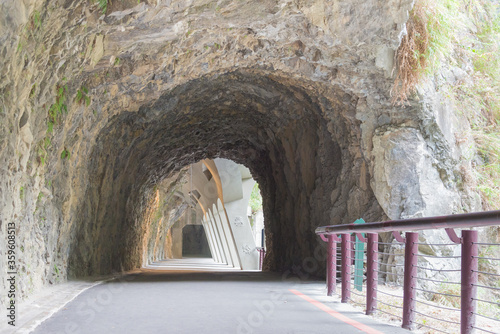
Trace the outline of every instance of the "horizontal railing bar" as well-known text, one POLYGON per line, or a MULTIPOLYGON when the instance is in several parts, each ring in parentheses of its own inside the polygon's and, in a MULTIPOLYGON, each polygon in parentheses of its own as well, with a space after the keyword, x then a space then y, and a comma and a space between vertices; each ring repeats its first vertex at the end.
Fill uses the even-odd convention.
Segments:
POLYGON ((403 296, 399 296, 394 294, 389 294, 391 293, 384 292, 380 290, 377 290, 377 293, 381 293, 387 295, 398 298, 403 298, 403 296))
POLYGON ((477 242, 473 242, 473 244, 481 245, 496 246, 500 246, 500 244, 498 243, 487 243, 477 242))
POLYGON ((429 268, 418 266, 413 266, 419 269, 432 271, 443 272, 459 272, 462 270, 460 269, 437 269, 429 268))
POLYGON ((365 304, 359 303, 355 301, 351 298, 348 299, 348 300, 355 304, 362 306, 365 306, 365 304))
POLYGON ((480 274, 489 275, 493 276, 500 277, 500 274, 496 274, 487 272, 479 271, 474 271, 472 272, 476 272, 480 274))
POLYGON ((453 308, 442 306, 435 305, 421 301, 417 299, 416 298, 416 302, 429 306, 441 309, 449 310, 454 311, 461 311, 461 310, 457 308, 453 308))
POLYGON ((472 328, 479 330, 483 332, 494 334, 499 334, 495 332, 494 332, 484 329, 478 327, 472 326, 472 328))
POLYGON ((360 275, 352 274, 352 276, 357 277, 366 278, 366 274, 367 273, 363 272, 363 275, 360 275))
POLYGON ((477 256, 473 256, 473 258, 476 258, 486 260, 491 260, 500 261, 500 258, 493 258, 485 257, 477 256))
POLYGON ((350 289, 346 289, 349 291, 353 294, 360 297, 366 297, 366 295, 361 294, 357 293, 350 289))
POLYGON ((422 323, 415 322, 415 324, 419 325, 419 326, 428 328, 433 330, 439 332, 447 334, 451 334, 448 332, 446 332, 430 326, 422 324, 422 323))
POLYGON ((355 277, 366 278, 366 275, 360 275, 353 274, 351 275, 355 277))
POLYGON ((316 228, 316 234, 333 234, 357 232, 381 232, 404 231, 410 231, 445 228, 466 228, 484 226, 500 225, 500 210, 494 211, 480 212, 443 216, 431 217, 408 219, 379 222, 360 224, 351 224, 324 226, 316 228))
POLYGON ((487 316, 477 313, 473 313, 477 316, 478 316, 489 319, 495 321, 500 322, 500 319, 498 319, 487 316))
POLYGON ((400 284, 396 284, 395 282, 386 282, 382 283, 386 286, 393 287, 402 287, 404 286, 400 284))
POLYGON ((382 271, 380 270, 376 272, 381 273, 383 273, 387 275, 393 275, 399 277, 403 277, 405 276, 400 274, 388 272, 386 271, 382 271))
POLYGON ((491 304, 496 305, 500 307, 500 303, 496 302, 489 301, 481 299, 473 298, 473 300, 475 300, 479 302, 482 302, 491 304))
POLYGON ((450 282, 438 280, 428 279, 429 278, 415 277, 419 280, 422 280, 429 281, 437 283, 452 284, 460 285, 462 283, 460 282, 450 282))
POLYGON ((387 255, 400 256, 404 256, 404 254, 398 254, 390 253, 382 252, 378 252, 378 254, 387 255))
POLYGON ((402 317, 391 313, 389 312, 384 311, 380 309, 377 309, 377 312, 381 312, 395 317, 401 319, 402 319, 402 317))
POLYGON ((383 302, 378 299, 375 299, 377 302, 388 306, 391 307, 402 309, 404 308, 402 307, 390 304, 383 302))
POLYGON ((421 257, 438 258, 443 259, 450 258, 448 259, 455 258, 461 258, 461 256, 436 256, 420 254, 411 254, 413 255, 417 255, 416 256, 421 257))
POLYGON ((443 244, 435 243, 415 243, 419 245, 437 246, 458 246, 458 244, 454 243, 443 244))
POLYGON ((460 296, 458 295, 449 294, 437 292, 423 289, 417 288, 413 288, 416 290, 429 293, 442 295, 452 297, 460 298, 460 296))
POLYGON ((487 289, 495 290, 500 291, 500 288, 492 287, 485 286, 483 285, 473 284, 474 286, 487 289))
POLYGON ((434 319, 438 321, 440 321, 453 324, 460 325, 460 323, 458 322, 451 321, 438 318, 432 316, 415 310, 412 310, 413 312, 422 316, 423 316, 434 319))
POLYGON ((405 265, 403 264, 391 264, 383 263, 379 261, 373 261, 377 263, 377 264, 384 265, 392 267, 401 267, 405 265))

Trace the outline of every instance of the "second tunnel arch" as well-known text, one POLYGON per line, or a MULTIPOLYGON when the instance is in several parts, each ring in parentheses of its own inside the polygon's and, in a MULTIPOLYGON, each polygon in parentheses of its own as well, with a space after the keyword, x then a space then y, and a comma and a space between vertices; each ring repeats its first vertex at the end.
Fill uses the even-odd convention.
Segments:
POLYGON ((188 82, 171 90, 135 111, 117 111, 100 132, 89 161, 89 181, 85 199, 81 204, 81 222, 75 225, 76 241, 70 249, 70 269, 73 276, 86 275, 140 267, 145 244, 142 239, 147 228, 151 199, 155 188, 161 181, 175 176, 183 167, 203 159, 220 157, 230 159, 248 167, 260 185, 263 196, 267 246, 265 269, 279 271, 301 263, 304 259, 313 255, 316 242, 315 227, 330 222, 349 222, 363 214, 373 220, 383 217, 383 213, 366 181, 368 172, 359 149, 359 121, 354 117, 357 99, 335 86, 326 87, 318 83, 288 76, 282 73, 250 69, 212 74, 188 82))

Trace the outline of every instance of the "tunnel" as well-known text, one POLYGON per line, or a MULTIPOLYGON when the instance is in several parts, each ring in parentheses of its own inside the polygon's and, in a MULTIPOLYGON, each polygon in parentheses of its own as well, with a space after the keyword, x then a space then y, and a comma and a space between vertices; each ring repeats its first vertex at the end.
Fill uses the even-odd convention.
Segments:
MULTIPOLYGON (((351 121, 348 116, 356 105, 356 98, 339 90, 327 90, 315 84, 305 85, 289 77, 251 70, 239 70, 228 73, 205 76, 174 88, 153 101, 149 101, 133 112, 124 111, 109 119, 108 124, 100 131, 88 162, 88 185, 80 209, 79 221, 74 226, 75 241, 70 250, 69 268, 71 276, 85 276, 131 269, 144 265, 148 242, 145 238, 155 202, 155 192, 159 186, 166 183, 170 191, 174 190, 187 166, 203 159, 226 158, 247 166, 260 187, 263 198, 267 253, 264 265, 264 270, 283 271, 320 255, 314 229, 327 222, 346 223, 357 218, 362 213, 375 220, 384 216, 366 182, 368 170, 359 162, 352 149, 351 121)), ((318 261, 317 274, 322 272, 323 261, 318 261)), ((178 208, 183 202, 174 200, 171 205, 178 208)))
MULTIPOLYGON (((473 139, 462 136, 468 125, 446 90, 429 83, 403 106, 392 103, 396 76, 394 62, 414 1, 404 1, 397 5, 378 1, 243 1, 113 1, 103 14, 98 1, 8 1, 2 4, 0 67, 4 79, 0 84, 0 197, 3 207, 0 213, 0 229, 6 235, 9 224, 14 225, 18 246, 19 296, 22 300, 49 285, 83 277, 121 273, 140 268, 158 260, 183 256, 175 242, 183 239, 180 226, 200 224, 207 212, 189 198, 190 166, 222 158, 246 167, 259 186, 262 197, 266 251, 262 270, 273 272, 297 271, 306 268, 311 275, 325 276, 325 244, 314 232, 317 226, 347 224, 361 218, 369 222, 478 211, 482 200, 470 182, 473 139)), ((442 75, 459 80, 462 68, 442 75)), ((0 267, 7 268, 7 257, 0 258, 0 267)))

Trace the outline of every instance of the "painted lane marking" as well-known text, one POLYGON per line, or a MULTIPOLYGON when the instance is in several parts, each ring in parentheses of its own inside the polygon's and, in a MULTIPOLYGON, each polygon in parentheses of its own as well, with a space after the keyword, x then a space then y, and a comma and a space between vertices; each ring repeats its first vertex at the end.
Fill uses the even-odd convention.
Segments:
POLYGON ((385 334, 381 332, 361 323, 346 316, 334 310, 320 302, 306 295, 305 295, 298 291, 291 288, 289 291, 305 300, 309 302, 320 309, 334 317, 364 332, 370 334, 385 334))

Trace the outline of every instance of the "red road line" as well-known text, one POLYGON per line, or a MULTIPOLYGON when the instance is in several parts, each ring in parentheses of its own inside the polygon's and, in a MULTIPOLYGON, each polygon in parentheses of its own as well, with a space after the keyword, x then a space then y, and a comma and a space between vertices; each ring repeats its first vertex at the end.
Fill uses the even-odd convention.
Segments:
POLYGON ((334 310, 320 302, 306 295, 305 295, 298 291, 293 289, 288 290, 305 300, 334 317, 366 333, 371 334, 385 334, 381 332, 350 318, 334 310))

